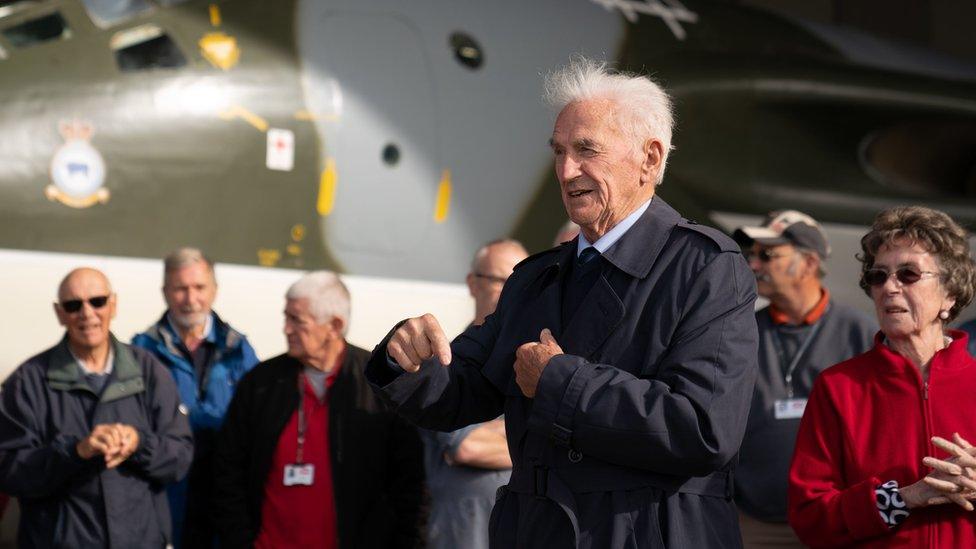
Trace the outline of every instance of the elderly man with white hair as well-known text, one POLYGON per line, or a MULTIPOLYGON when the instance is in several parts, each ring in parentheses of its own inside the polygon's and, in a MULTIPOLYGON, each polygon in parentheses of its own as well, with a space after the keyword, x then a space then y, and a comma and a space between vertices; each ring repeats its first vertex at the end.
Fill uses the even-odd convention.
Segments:
POLYGON ((214 472, 215 489, 213 510, 222 547, 317 547, 322 548, 369 547, 420 547, 423 543, 424 516, 422 507, 424 474, 422 446, 415 428, 397 417, 370 391, 363 373, 369 353, 344 341, 351 313, 349 292, 336 274, 324 270, 307 274, 287 289, 283 329, 288 343, 287 353, 260 363, 240 381, 218 438, 214 472))
POLYGON ((547 79, 550 102, 560 110, 550 141, 563 202, 570 219, 581 227, 578 238, 522 261, 504 285, 495 314, 450 342, 432 314, 400 322, 373 353, 366 373, 372 385, 406 417, 425 428, 452 430, 504 414, 513 467, 510 484, 499 494, 490 523, 491 547, 610 548, 621 547, 736 548, 742 545, 732 493, 734 460, 743 437, 757 370, 757 331, 754 315, 755 279, 735 243, 721 232, 684 219, 654 192, 664 175, 673 126, 670 97, 648 78, 608 71, 604 66, 580 58, 547 79))

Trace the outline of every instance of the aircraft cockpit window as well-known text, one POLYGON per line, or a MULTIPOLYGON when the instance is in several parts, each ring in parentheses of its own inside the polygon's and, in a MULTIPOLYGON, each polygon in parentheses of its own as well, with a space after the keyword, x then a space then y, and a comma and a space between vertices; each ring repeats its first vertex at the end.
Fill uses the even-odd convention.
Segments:
POLYGON ((71 32, 62 16, 58 13, 54 13, 45 16, 29 20, 3 30, 2 34, 14 48, 26 47, 53 40, 70 38, 71 32))
POLYGON ((116 60, 120 70, 124 72, 130 72, 147 70, 159 68, 174 68, 186 65, 186 59, 175 42, 158 26, 150 24, 133 28, 115 34, 110 41, 110 45, 115 54, 116 60))
POLYGON ((484 61, 482 48, 470 35, 460 32, 456 32, 451 35, 449 39, 449 44, 455 55, 455 59, 462 65, 473 71, 481 67, 484 61))
POLYGON ((151 9, 152 7, 148 0, 82 0, 84 6, 94 24, 100 28, 107 28, 126 20, 151 9))

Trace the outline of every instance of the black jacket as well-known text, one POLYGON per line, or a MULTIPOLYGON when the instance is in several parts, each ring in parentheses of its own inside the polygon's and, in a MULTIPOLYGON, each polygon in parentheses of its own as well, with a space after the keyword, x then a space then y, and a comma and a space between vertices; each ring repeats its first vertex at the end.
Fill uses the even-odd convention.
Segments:
MULTIPOLYGON (((374 395, 363 377, 369 353, 349 344, 340 372, 328 393, 329 417, 329 443, 340 548, 421 547, 424 539, 425 510, 423 506, 424 480, 422 446, 415 428, 397 417, 374 395)), ((214 516, 222 547, 251 547, 260 531, 264 486, 280 434, 298 406, 297 377, 302 367, 298 361, 284 354, 258 365, 240 381, 219 434, 215 459, 214 516)))
POLYGON ((120 343, 112 337, 114 357, 112 376, 99 396, 92 391, 70 353, 66 340, 25 362, 3 384, 0 401, 0 490, 18 497, 21 507, 18 547, 108 548, 164 547, 170 540, 170 516, 164 486, 185 476, 193 453, 192 438, 185 408, 181 406, 176 387, 167 369, 146 351, 120 343), (133 426, 139 433, 138 450, 116 468, 106 469, 101 455, 85 461, 77 455, 76 444, 98 424, 119 422, 133 426))
POLYGON ((496 310, 481 326, 471 327, 451 343, 452 363, 448 368, 426 361, 418 374, 395 373, 387 363, 385 342, 377 348, 367 370, 368 377, 405 417, 426 428, 448 431, 505 414, 507 440, 514 464, 510 483, 497 500, 490 524, 492 547, 601 548, 630 547, 667 548, 740 548, 737 512, 731 498, 731 468, 743 436, 756 375, 757 330, 753 311, 755 280, 735 243, 727 236, 684 219, 657 196, 641 217, 600 259, 600 274, 567 323, 561 318, 576 257, 576 241, 523 260, 505 284, 496 310), (552 358, 540 377, 534 400, 523 397, 512 371, 517 347, 538 339, 543 328, 549 328, 565 353, 552 358))

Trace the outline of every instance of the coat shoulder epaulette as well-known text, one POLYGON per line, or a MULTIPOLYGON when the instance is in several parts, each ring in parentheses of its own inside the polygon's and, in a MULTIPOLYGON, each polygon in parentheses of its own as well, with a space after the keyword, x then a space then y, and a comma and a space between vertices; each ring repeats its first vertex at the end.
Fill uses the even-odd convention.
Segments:
POLYGON ((741 248, 734 240, 723 232, 713 227, 700 224, 693 220, 683 219, 676 224, 676 228, 692 231, 703 236, 716 245, 721 252, 740 252, 741 248))
POLYGON ((518 271, 521 268, 536 262, 537 261, 542 258, 551 257, 552 255, 565 249, 565 246, 571 245, 575 245, 575 240, 571 240, 554 247, 530 255, 515 265, 512 272, 518 271))

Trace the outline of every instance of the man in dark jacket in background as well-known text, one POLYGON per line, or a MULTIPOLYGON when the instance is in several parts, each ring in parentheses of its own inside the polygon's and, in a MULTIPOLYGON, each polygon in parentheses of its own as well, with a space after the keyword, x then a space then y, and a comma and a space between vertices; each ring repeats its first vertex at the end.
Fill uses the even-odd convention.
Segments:
POLYGON ((18 497, 21 511, 18 539, 19 547, 101 547, 124 548, 163 547, 171 542, 169 509, 163 486, 184 477, 192 457, 192 437, 185 412, 170 374, 148 352, 119 343, 109 331, 117 300, 106 277, 98 270, 83 268, 70 272, 61 283, 54 309, 67 334, 60 343, 23 363, 4 383, 0 397, 0 490, 18 497))
POLYGON ((164 261, 163 295, 168 309, 155 324, 133 338, 132 344, 152 352, 169 370, 177 386, 182 402, 187 406, 195 443, 194 458, 190 472, 185 479, 167 488, 173 520, 174 547, 211 549, 214 545, 215 533, 211 518, 212 458, 214 441, 232 397, 237 383, 259 360, 246 337, 221 319, 211 308, 218 294, 213 262, 197 248, 180 248, 169 254, 164 261))
POLYGON ((424 538, 423 485, 424 481, 422 445, 415 428, 398 418, 377 399, 364 379, 364 369, 369 353, 345 342, 350 310, 349 292, 334 273, 321 271, 307 274, 287 290, 284 331, 288 342, 288 353, 258 364, 239 384, 218 439, 214 468, 215 490, 214 509, 221 547, 421 548, 424 538))

